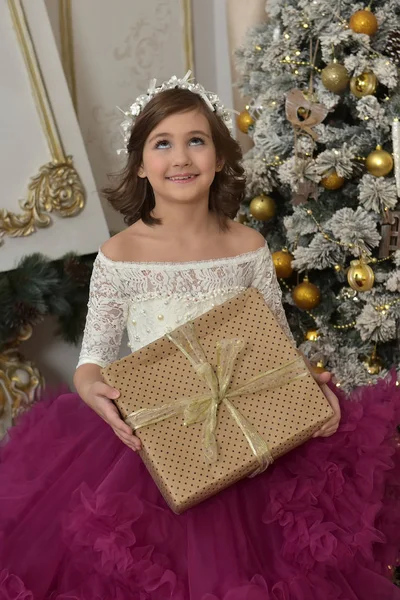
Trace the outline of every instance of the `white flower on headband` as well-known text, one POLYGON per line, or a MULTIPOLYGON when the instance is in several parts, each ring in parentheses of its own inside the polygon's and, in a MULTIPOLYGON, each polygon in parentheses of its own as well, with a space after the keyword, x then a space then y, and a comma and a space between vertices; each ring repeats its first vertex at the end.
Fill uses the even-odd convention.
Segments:
POLYGON ((154 98, 156 94, 168 89, 186 89, 199 95, 207 105, 211 111, 215 112, 223 121, 232 134, 233 126, 231 112, 225 108, 216 94, 206 91, 204 87, 198 83, 193 82, 190 77, 191 71, 189 70, 184 77, 180 79, 174 76, 160 85, 156 87, 156 79, 152 79, 146 94, 140 95, 130 107, 128 111, 121 111, 125 115, 125 119, 120 125, 124 141, 124 148, 117 150, 118 154, 124 153, 127 154, 127 146, 130 138, 131 132, 137 117, 143 110, 146 105, 154 98))

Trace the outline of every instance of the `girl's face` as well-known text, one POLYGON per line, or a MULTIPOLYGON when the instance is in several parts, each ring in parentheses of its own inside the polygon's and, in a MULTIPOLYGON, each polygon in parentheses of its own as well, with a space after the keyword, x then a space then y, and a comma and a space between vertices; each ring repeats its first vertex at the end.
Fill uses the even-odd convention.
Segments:
POLYGON ((143 151, 143 161, 139 173, 139 177, 147 177, 153 189, 156 199, 186 203, 204 200, 208 202, 209 189, 214 179, 216 172, 222 170, 223 162, 217 159, 215 147, 212 138, 209 122, 202 112, 193 109, 193 111, 173 114, 162 121, 154 129, 146 140, 143 151))

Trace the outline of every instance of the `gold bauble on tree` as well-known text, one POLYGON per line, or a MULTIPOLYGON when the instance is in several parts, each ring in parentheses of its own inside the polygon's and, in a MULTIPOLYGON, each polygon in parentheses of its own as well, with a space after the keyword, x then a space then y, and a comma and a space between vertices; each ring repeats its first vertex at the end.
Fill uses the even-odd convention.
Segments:
POLYGON ((339 189, 344 185, 345 179, 345 178, 338 175, 336 171, 334 171, 324 176, 321 180, 321 185, 327 190, 335 190, 339 189))
POLYGON ((369 95, 373 95, 376 91, 377 86, 378 82, 377 78, 374 73, 370 72, 364 72, 356 77, 352 77, 350 81, 350 89, 353 95, 357 97, 357 98, 361 98, 369 95))
POLYGON ((292 265, 293 255, 289 253, 287 249, 282 249, 284 250, 274 252, 272 255, 273 262, 274 264, 277 277, 283 279, 289 278, 293 274, 293 269, 292 265))
POLYGON ((241 111, 239 115, 237 117, 237 124, 239 128, 243 133, 247 134, 250 127, 254 125, 254 120, 247 109, 241 111))
POLYGON ((303 310, 311 310, 315 308, 319 305, 321 296, 319 288, 315 285, 310 282, 309 281, 308 277, 304 277, 303 282, 297 285, 292 292, 292 296, 295 303, 297 307, 303 310))
POLYGON ((322 82, 325 88, 334 93, 338 94, 342 92, 347 88, 349 81, 349 75, 345 67, 341 64, 334 60, 323 69, 321 75, 322 82))
POLYGON ((311 329, 307 331, 305 335, 305 340, 309 341, 314 342, 318 340, 320 336, 318 330, 316 329, 311 329))
POLYGON ((267 221, 274 217, 276 213, 276 204, 274 199, 264 194, 260 194, 262 195, 257 196, 251 200, 249 208, 251 215, 255 218, 261 221, 267 221))
POLYGON ((378 29, 378 23, 375 15, 371 12, 369 8, 358 11, 351 16, 349 23, 349 27, 356 33, 360 33, 365 34, 371 36, 375 35, 378 29))
POLYGON ((377 177, 381 177, 385 176, 389 174, 393 168, 394 162, 391 154, 382 149, 382 148, 379 144, 375 150, 368 155, 366 159, 366 167, 369 173, 377 177))
POLYGON ((372 268, 361 260, 357 259, 358 260, 353 260, 347 274, 348 283, 352 289, 361 292, 368 291, 372 289, 374 282, 375 277, 372 268))

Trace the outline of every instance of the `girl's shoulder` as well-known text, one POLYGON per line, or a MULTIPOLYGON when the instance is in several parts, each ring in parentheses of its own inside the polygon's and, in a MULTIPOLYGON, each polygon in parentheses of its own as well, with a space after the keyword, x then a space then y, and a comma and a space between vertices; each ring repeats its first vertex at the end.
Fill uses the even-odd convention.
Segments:
POLYGON ((266 246, 266 241, 262 234, 250 227, 232 220, 229 227, 232 242, 235 246, 235 253, 239 255, 255 251, 266 246))
POLYGON ((120 232, 114 235, 105 242, 103 244, 100 249, 103 256, 108 259, 116 263, 123 262, 129 262, 134 260, 140 252, 141 246, 143 242, 141 232, 141 226, 139 221, 120 232))

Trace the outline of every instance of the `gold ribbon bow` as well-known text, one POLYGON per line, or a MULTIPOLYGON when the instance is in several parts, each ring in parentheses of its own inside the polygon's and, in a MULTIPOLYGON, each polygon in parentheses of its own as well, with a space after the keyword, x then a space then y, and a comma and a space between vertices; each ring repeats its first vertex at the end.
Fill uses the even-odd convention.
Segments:
POLYGON ((195 330, 194 324, 190 321, 167 336, 179 349, 191 363, 198 376, 206 383, 210 391, 201 396, 192 398, 183 398, 173 403, 153 408, 143 408, 129 414, 125 421, 135 430, 183 414, 185 426, 203 422, 203 451, 208 462, 216 462, 218 458, 218 447, 216 437, 218 411, 220 404, 224 404, 244 435, 259 464, 253 476, 266 469, 274 461, 268 445, 255 428, 232 403, 231 399, 240 395, 265 391, 286 385, 308 374, 304 362, 300 356, 279 367, 260 373, 235 389, 228 392, 235 361, 246 343, 240 339, 223 339, 217 342, 217 365, 216 369, 208 362, 195 330))

